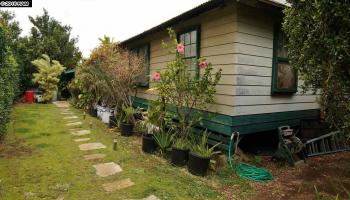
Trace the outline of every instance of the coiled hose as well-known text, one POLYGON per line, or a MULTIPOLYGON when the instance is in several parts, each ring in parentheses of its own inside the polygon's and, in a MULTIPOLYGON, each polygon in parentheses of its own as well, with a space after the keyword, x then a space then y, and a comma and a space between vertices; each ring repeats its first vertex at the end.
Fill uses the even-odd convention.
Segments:
POLYGON ((240 162, 238 164, 234 163, 233 159, 232 158, 232 148, 234 137, 236 134, 237 136, 236 143, 234 151, 235 153, 237 148, 239 140, 239 134, 238 132, 234 132, 231 136, 228 153, 228 161, 230 166, 232 170, 235 170, 238 176, 244 179, 260 182, 274 180, 274 178, 270 171, 264 168, 259 168, 255 166, 240 162))

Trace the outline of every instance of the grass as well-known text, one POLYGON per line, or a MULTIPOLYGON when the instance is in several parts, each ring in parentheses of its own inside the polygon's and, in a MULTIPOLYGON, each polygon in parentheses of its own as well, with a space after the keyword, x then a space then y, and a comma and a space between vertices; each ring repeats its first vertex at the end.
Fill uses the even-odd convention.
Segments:
POLYGON ((7 136, 3 144, 0 144, 0 199, 12 200, 23 199, 54 199, 61 197, 68 199, 135 199, 144 198, 152 194, 164 200, 169 199, 233 199, 225 190, 232 185, 239 185, 239 189, 233 189, 235 198, 248 199, 252 193, 252 188, 244 181, 237 178, 232 171, 225 169, 215 172, 204 178, 190 175, 186 169, 173 167, 166 161, 154 155, 145 154, 141 152, 141 138, 137 136, 129 137, 122 137, 107 129, 105 125, 98 120, 89 116, 83 121, 82 111, 71 108, 75 114, 84 122, 83 128, 88 129, 88 124, 92 121, 92 132, 89 136, 92 142, 100 142, 106 145, 106 149, 84 152, 79 150, 77 144, 65 125, 66 121, 59 112, 63 110, 52 105, 33 104, 29 105, 21 104, 15 107, 7 136), (112 161, 120 165, 124 171, 119 174, 103 178, 97 176, 92 165, 101 162, 110 162, 112 161), (136 184, 130 188, 110 193, 103 192, 102 183, 129 178, 136 184), (107 156, 101 161, 85 161, 82 156, 93 153, 103 153, 107 156), (117 137, 117 150, 113 151, 113 137, 117 137))

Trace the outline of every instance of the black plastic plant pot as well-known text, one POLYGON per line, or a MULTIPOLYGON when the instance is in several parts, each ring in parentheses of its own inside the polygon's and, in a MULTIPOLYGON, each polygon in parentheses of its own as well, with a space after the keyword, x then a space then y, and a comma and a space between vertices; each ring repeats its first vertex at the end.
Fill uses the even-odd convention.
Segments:
POLYGON ((121 123, 120 127, 121 135, 124 136, 131 136, 133 134, 133 130, 134 126, 133 124, 123 123, 121 123))
POLYGON ((173 149, 169 148, 165 150, 165 157, 166 159, 170 159, 171 158, 172 150, 173 149))
POLYGON ((189 149, 184 149, 173 147, 172 149, 171 158, 171 162, 173 165, 181 167, 182 166, 186 165, 187 162, 189 158, 189 149))
POLYGON ((142 137, 142 151, 146 153, 153 153, 156 149, 156 143, 152 134, 144 134, 142 137))
POLYGON ((117 120, 115 116, 110 116, 109 119, 109 128, 113 128, 117 127, 117 120))
POLYGON ((91 110, 91 116, 96 117, 97 117, 97 109, 93 108, 91 110))
POLYGON ((191 174, 198 176, 205 176, 207 175, 208 167, 209 169, 210 158, 206 157, 203 157, 193 152, 190 152, 189 154, 188 169, 191 174))

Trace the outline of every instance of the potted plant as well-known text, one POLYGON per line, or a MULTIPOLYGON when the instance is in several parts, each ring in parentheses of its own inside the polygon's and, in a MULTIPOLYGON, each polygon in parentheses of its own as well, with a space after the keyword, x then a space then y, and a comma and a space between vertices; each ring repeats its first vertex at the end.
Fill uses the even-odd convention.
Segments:
POLYGON ((130 136, 133 134, 134 122, 134 114, 132 106, 128 106, 124 105, 122 107, 122 120, 120 124, 120 129, 122 137, 123 136, 130 136))
POLYGON ((172 164, 176 166, 185 166, 188 160, 189 150, 189 143, 187 139, 179 138, 175 141, 175 142, 172 148, 171 161, 172 164))
POLYGON ((156 149, 156 144, 153 136, 154 130, 152 130, 156 128, 157 127, 152 124, 151 123, 147 114, 143 114, 142 119, 143 120, 138 121, 139 126, 141 130, 142 136, 142 151, 146 153, 153 153, 156 149))
POLYGON ((154 138, 157 144, 160 149, 160 154, 163 156, 169 156, 169 155, 171 151, 171 147, 173 143, 174 139, 174 134, 172 130, 171 129, 167 130, 163 129, 159 129, 159 131, 158 131, 153 134, 154 136, 154 138))
POLYGON ((206 176, 209 167, 210 161, 212 156, 218 153, 219 152, 214 151, 215 147, 221 143, 219 143, 209 148, 207 144, 208 139, 208 135, 207 131, 205 131, 200 139, 197 144, 194 140, 193 143, 192 148, 189 154, 188 169, 191 174, 199 176, 206 176))
POLYGON ((117 123, 117 119, 114 114, 111 114, 109 118, 109 128, 113 128, 117 127, 118 121, 117 123))

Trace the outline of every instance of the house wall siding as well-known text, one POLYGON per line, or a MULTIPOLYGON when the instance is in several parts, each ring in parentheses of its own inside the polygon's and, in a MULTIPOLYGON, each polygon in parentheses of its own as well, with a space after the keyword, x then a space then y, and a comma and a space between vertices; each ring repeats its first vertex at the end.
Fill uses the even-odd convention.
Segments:
MULTIPOLYGON (((200 48, 200 56, 205 58, 213 64, 214 70, 222 69, 222 77, 216 89, 215 104, 211 105, 207 111, 218 113, 213 117, 204 117, 203 126, 222 135, 212 137, 225 142, 233 131, 239 131, 244 134, 270 130, 274 130, 279 126, 287 124, 293 126, 298 125, 302 118, 317 118, 319 114, 319 107, 316 101, 316 96, 310 90, 304 94, 300 91, 291 95, 271 95, 271 90, 273 43, 273 29, 275 18, 258 9, 232 1, 228 1, 225 7, 217 8, 186 21, 181 22, 173 27, 177 32, 200 24, 201 33, 200 48)), ((175 55, 162 48, 162 42, 171 43, 166 30, 164 30, 133 42, 130 46, 142 44, 146 42, 150 44, 150 74, 165 69, 167 63, 173 60, 175 55)), ((137 95, 136 104, 145 107, 148 100, 153 100, 157 98, 156 92, 147 89, 140 89, 137 95)), ((155 85, 150 80, 150 88, 155 85)), ((303 81, 298 81, 300 86, 303 81)))
MULTIPOLYGON (((230 3, 222 8, 218 8, 187 21, 173 27, 177 32, 187 28, 199 25, 200 27, 200 56, 204 57, 214 65, 214 70, 222 69, 222 77, 217 87, 217 93, 214 98, 216 103, 208 106, 208 111, 215 112, 226 115, 232 116, 234 113, 234 103, 233 99, 234 91, 233 87, 234 83, 234 55, 234 47, 233 45, 234 35, 233 35, 236 30, 236 16, 236 3, 230 3)), ((171 42, 166 31, 162 31, 149 38, 150 42, 150 74, 164 70, 166 67, 167 63, 173 60, 175 56, 162 47, 162 41, 170 44, 171 42)), ((144 89, 139 91, 137 96, 141 98, 152 99, 156 99, 156 94, 144 89)), ((150 88, 155 84, 151 80, 150 88)))
POLYGON ((235 48, 234 49, 234 69, 235 73, 234 78, 235 91, 233 97, 235 104, 234 115, 246 115, 267 113, 276 112, 284 112, 301 110, 318 109, 319 107, 316 97, 310 90, 304 94, 300 88, 303 83, 301 80, 298 81, 299 89, 296 94, 282 95, 271 95, 271 88, 273 49, 273 33, 275 20, 272 15, 270 16, 260 9, 244 5, 239 3, 237 11, 237 31, 234 35, 235 48))

